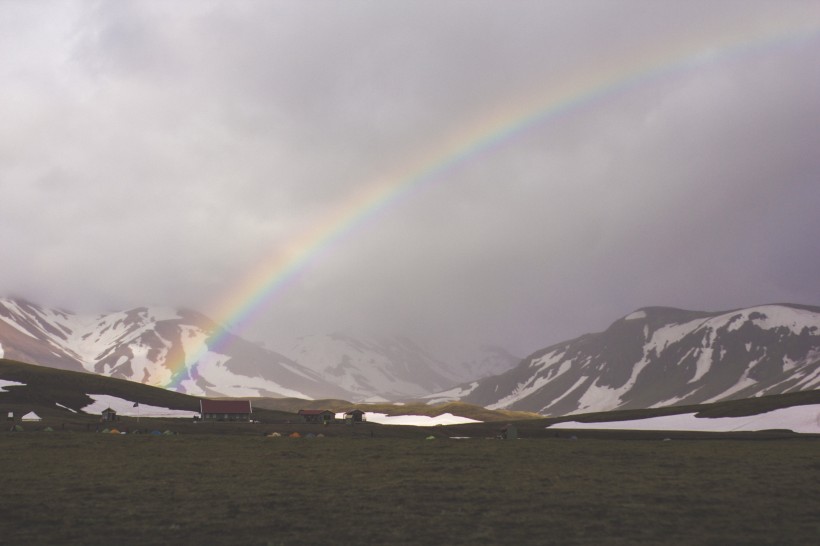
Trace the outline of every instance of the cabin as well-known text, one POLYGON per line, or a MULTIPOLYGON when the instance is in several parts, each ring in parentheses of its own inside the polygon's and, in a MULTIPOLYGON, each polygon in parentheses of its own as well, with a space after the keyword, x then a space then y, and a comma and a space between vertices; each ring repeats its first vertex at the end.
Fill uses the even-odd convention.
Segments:
POLYGON ((116 411, 109 407, 101 412, 101 421, 106 422, 112 422, 118 420, 116 411))
POLYGON ((335 413, 329 410, 302 409, 298 411, 298 415, 301 417, 303 422, 317 424, 325 424, 332 423, 335 418, 335 413))
POLYGON ((236 422, 247 422, 251 420, 252 408, 250 400, 216 400, 200 399, 200 418, 203 420, 236 422))
POLYGON ((508 424, 501 428, 498 438, 508 440, 514 440, 518 439, 518 432, 517 427, 513 424, 508 424))
POLYGON ((356 423, 360 423, 365 421, 365 412, 359 409, 354 409, 344 413, 345 422, 356 423))

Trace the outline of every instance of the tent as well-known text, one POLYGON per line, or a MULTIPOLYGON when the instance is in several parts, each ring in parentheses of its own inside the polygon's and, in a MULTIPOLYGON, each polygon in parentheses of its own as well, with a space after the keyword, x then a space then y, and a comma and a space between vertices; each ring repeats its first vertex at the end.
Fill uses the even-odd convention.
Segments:
POLYGON ((316 437, 316 435, 314 433, 310 432, 305 435, 306 440, 307 439, 315 439, 316 437))
POLYGON ((170 435, 174 435, 174 433, 169 430, 165 430, 167 431, 164 431, 163 435, 169 436, 170 435))
POLYGON ((154 435, 157 436, 162 435, 162 432, 158 430, 154 430, 150 432, 150 435, 154 435))
POLYGON ((13 425, 15 426, 11 427, 11 432, 21 432, 24 430, 22 426, 20 425, 13 425))
POLYGON ((42 420, 34 411, 31 411, 23 416, 22 419, 23 422, 38 422, 42 420))
POLYGON ((111 434, 120 434, 120 431, 115 428, 113 428, 109 431, 107 431, 111 434))
POLYGON ((294 432, 289 435, 290 438, 300 438, 302 437, 300 433, 298 432, 294 432))
POLYGON ((101 433, 110 433, 110 430, 107 428, 106 428, 102 430, 101 433))
POLYGON ((42 430, 45 432, 52 432, 54 431, 52 427, 49 426, 42 430))
POLYGON ((273 432, 269 434, 268 433, 267 437, 277 438, 281 437, 281 434, 277 432, 273 432))
POLYGON ((434 440, 436 439, 435 436, 430 435, 425 438, 427 440, 434 440))

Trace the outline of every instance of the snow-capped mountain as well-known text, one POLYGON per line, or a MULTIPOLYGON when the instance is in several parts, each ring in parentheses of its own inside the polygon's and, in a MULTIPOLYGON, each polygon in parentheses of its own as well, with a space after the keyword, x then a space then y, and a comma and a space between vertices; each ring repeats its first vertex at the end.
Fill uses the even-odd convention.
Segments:
POLYGON ((432 402, 460 400, 494 409, 526 410, 554 416, 577 413, 694 404, 816 389, 820 387, 820 308, 795 305, 765 305, 735 311, 712 313, 657 307, 642 308, 616 321, 604 332, 584 335, 576 339, 551 346, 535 353, 507 372, 426 397, 432 402))
POLYGON ((457 373, 460 381, 468 381, 480 379, 499 374, 509 371, 522 361, 522 357, 513 355, 501 347, 489 345, 483 345, 473 350, 463 352, 454 371, 457 373))
POLYGON ((190 394, 214 396, 290 396, 304 398, 331 397, 347 398, 351 394, 333 383, 325 381, 315 372, 277 353, 263 348, 223 331, 212 321, 196 311, 141 307, 127 311, 96 315, 82 315, 42 307, 20 299, 0 298, 0 357, 52 367, 77 371, 85 371, 169 388, 190 394))
POLYGON ((309 368, 326 380, 332 382, 364 399, 376 400, 380 399, 391 400, 416 397, 457 384, 464 380, 449 370, 448 366, 408 339, 400 337, 383 337, 379 338, 338 334, 301 337, 287 354, 289 358, 309 368))

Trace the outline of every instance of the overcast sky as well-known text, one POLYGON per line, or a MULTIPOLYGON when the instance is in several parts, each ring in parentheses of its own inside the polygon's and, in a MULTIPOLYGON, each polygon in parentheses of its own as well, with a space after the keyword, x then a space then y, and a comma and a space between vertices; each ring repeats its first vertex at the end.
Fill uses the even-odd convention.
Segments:
POLYGON ((59 2, 0 1, 0 292, 81 311, 108 311, 143 305, 187 306, 212 314, 250 270, 270 261, 383 177, 405 185, 407 177, 462 145, 466 159, 433 175, 341 237, 284 288, 271 294, 253 322, 242 325, 242 334, 277 349, 299 335, 339 331, 402 333, 445 353, 484 343, 499 344, 522 356, 549 344, 597 330, 641 306, 666 305, 699 310, 721 310, 773 302, 820 303, 820 1, 405 1, 164 1, 59 2), (471 141, 506 129, 509 135, 470 154, 471 141), (537 112, 546 114, 523 129, 508 131, 537 112))

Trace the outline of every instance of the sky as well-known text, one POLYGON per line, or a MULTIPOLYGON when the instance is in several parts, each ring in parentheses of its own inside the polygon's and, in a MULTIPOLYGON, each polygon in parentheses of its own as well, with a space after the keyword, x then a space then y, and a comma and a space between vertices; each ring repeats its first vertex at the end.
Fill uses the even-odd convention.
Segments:
POLYGON ((587 332, 599 331, 637 308, 658 304, 712 312, 780 301, 820 306, 820 4, 815 0, 659 2, 655 0, 491 1, 220 1, 198 0, 92 2, 0 0, 0 293, 81 312, 114 311, 150 304, 198 309, 247 338, 281 350, 297 336, 337 332, 405 335, 448 358, 485 344, 499 345, 520 356, 587 332))

